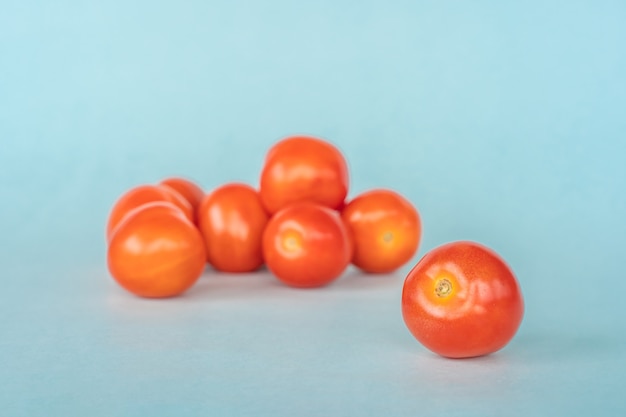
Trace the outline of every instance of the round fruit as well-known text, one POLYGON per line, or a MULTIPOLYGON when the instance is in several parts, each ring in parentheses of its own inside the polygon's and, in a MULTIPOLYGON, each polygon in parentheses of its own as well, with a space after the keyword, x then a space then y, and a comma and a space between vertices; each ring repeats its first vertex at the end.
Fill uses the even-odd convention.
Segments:
POLYGON ((359 195, 348 203, 342 211, 342 218, 350 231, 354 244, 353 264, 366 272, 379 273, 391 272, 408 262, 415 254, 418 248, 421 235, 421 222, 417 211, 411 203, 399 194, 390 190, 379 189, 369 191, 359 195))
POLYGON ((296 287, 318 287, 323 286, 338 278, 348 265, 350 261, 350 244, 347 230, 336 212, 323 206, 311 203, 300 203, 288 207, 278 212, 270 220, 263 235, 263 252, 266 263, 270 271, 285 284, 296 287))
POLYGON ((348 191, 348 171, 347 164, 342 154, 335 146, 318 138, 303 136, 293 136, 285 139, 277 143, 268 151, 262 171, 260 182, 260 194, 263 204, 270 213, 275 213, 279 210, 291 204, 299 202, 311 202, 335 209, 341 206, 348 191))
POLYGON ((208 195, 203 201, 198 212, 198 222, 206 245, 208 262, 218 270, 226 272, 248 272, 258 269, 263 263, 262 249, 261 245, 263 232, 268 221, 269 216, 262 205, 257 191, 248 185, 234 183, 221 186, 208 195))
POLYGON ((434 249, 425 255, 409 273, 405 281, 402 294, 402 314, 407 327, 417 340, 430 350, 445 357, 456 358, 474 357, 492 353, 504 347, 514 336, 522 321, 524 309, 523 299, 518 282, 509 267, 495 252, 477 243, 461 241, 447 244, 434 249))
POLYGON ((176 206, 168 202, 154 202, 143 205, 128 213, 115 230, 110 240, 107 255, 109 271, 115 280, 124 288, 134 294, 144 297, 171 297, 182 293, 194 284, 202 274, 206 263, 206 255, 202 237, 197 229, 176 206))

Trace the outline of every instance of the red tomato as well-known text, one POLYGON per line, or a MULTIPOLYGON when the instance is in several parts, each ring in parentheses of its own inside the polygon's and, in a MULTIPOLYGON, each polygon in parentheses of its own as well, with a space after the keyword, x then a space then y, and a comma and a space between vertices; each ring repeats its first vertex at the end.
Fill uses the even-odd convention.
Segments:
POLYGON ((366 192, 358 196, 348 203, 342 212, 342 218, 350 230, 354 245, 353 264, 366 272, 379 273, 391 272, 409 261, 416 253, 421 235, 421 222, 417 211, 411 203, 396 192, 381 189, 366 192))
POLYGON ((196 213, 205 195, 203 190, 196 183, 183 178, 173 177, 162 180, 160 184, 169 187, 177 192, 189 202, 194 211, 196 213))
POLYGON ((285 139, 277 143, 268 151, 262 171, 260 182, 260 195, 264 205, 270 213, 275 213, 282 208, 297 202, 312 202, 332 208, 338 208, 343 202, 348 190, 348 170, 346 161, 340 151, 333 145, 320 139, 303 136, 293 136, 285 139))
POLYGON ((114 279, 125 289, 139 296, 146 297, 170 297, 180 294, 192 286, 202 274, 206 261, 206 256, 202 237, 197 229, 176 206, 167 202, 154 202, 143 205, 128 213, 116 229, 110 240, 107 257, 109 270, 114 279))
POLYGON ((218 270, 228 272, 248 272, 258 269, 263 263, 261 243, 263 233, 269 217, 262 204, 258 192, 248 185, 232 183, 220 187, 205 197, 198 212, 198 221, 207 249, 207 260, 218 270))
POLYGON ((492 250, 473 242, 453 242, 434 249, 425 255, 409 273, 404 284, 402 296, 402 311, 404 320, 411 333, 428 349, 445 357, 456 358, 474 357, 489 354, 502 348, 513 338, 523 318, 524 306, 519 284, 507 264, 492 250))
POLYGON ((338 278, 348 265, 350 261, 350 246, 348 233, 338 214, 330 209, 313 203, 300 203, 288 207, 275 214, 270 220, 263 235, 263 251, 266 263, 270 271, 280 280, 288 285, 296 287, 317 287, 325 285, 338 278))
POLYGON ((193 210, 191 206, 179 193, 168 187, 151 185, 141 185, 131 189, 121 196, 116 202, 110 212, 106 230, 107 240, 110 240, 113 231, 123 218, 132 210, 144 204, 159 201, 172 203, 181 210, 186 217, 191 220, 194 220, 193 210))

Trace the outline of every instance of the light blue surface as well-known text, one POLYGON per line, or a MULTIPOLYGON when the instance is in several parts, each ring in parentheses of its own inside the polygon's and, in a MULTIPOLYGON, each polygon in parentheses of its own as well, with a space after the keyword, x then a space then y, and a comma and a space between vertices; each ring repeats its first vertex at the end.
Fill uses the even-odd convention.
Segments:
POLYGON ((340 5, 337 1, 200 2, 1 2, 0 7, 0 234, 0 407, 2 416, 389 415, 527 416, 532 415, 626 415, 625 253, 626 219, 626 3, 619 1, 444 2, 370 1, 340 5), (185 297, 162 301, 139 300, 125 293, 110 280, 105 266, 104 223, 111 204, 126 188, 177 174, 195 179, 208 190, 232 179, 256 183, 265 150, 278 138, 300 132, 324 136, 342 148, 351 165, 352 195, 375 186, 393 187, 414 201, 422 216, 425 234, 416 261, 428 249, 451 240, 474 239, 492 247, 511 264, 521 283, 528 309, 520 331, 509 347, 490 357, 464 361, 444 360, 424 350, 403 327, 399 302, 402 280, 410 265, 390 276, 370 277, 351 270, 332 286, 310 292, 282 287, 267 273, 235 277, 208 272, 185 297))

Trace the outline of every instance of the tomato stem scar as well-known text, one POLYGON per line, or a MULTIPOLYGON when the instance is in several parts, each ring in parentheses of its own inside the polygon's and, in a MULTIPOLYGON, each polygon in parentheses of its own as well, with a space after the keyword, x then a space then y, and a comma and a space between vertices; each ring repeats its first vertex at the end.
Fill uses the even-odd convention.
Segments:
POLYGON ((392 241, 394 236, 392 232, 386 232, 383 236, 383 241, 386 243, 388 243, 392 241))
POLYGON ((297 239, 293 236, 288 236, 284 241, 284 247, 289 251, 293 251, 298 249, 298 243, 297 239))
POLYGON ((449 295, 452 290, 452 285, 451 283, 448 279, 444 278, 439 280, 438 280, 436 284, 435 292, 438 297, 444 297, 449 295))

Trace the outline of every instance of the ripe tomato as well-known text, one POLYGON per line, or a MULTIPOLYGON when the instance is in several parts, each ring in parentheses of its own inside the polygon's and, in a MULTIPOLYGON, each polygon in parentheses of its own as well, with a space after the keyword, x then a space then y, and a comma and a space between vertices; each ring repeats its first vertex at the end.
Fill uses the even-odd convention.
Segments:
POLYGON ((204 191, 195 183, 187 179, 175 177, 171 177, 161 181, 160 184, 169 187, 178 193, 189 202, 194 212, 196 213, 204 196, 204 191))
POLYGON ((351 233, 354 244, 353 264, 366 272, 379 273, 391 272, 409 261, 416 253, 421 235, 421 222, 417 211, 411 203, 399 194, 390 190, 379 189, 366 192, 358 196, 348 203, 342 211, 342 218, 351 233))
POLYGON ((434 249, 425 255, 409 273, 404 284, 402 296, 402 311, 404 320, 411 333, 428 349, 445 357, 458 358, 472 357, 489 354, 503 348, 513 337, 522 321, 524 306, 520 287, 510 268, 495 252, 477 243, 460 241, 447 244, 434 249))
POLYGON ((261 202, 257 191, 245 184, 232 183, 221 186, 206 196, 202 203, 198 212, 198 223, 206 245, 208 262, 218 270, 228 272, 248 272, 258 269, 263 263, 261 243, 262 235, 269 218, 261 202))
POLYGON ((118 199, 112 208, 110 212, 106 230, 107 240, 110 240, 113 231, 123 218, 132 210, 144 204, 157 201, 168 202, 172 203, 181 210, 186 217, 191 220, 194 220, 193 210, 191 206, 179 193, 168 187, 151 185, 140 185, 129 190, 118 199))
POLYGON ((295 136, 284 139, 273 146, 267 153, 260 180, 260 195, 264 205, 270 213, 274 213, 290 204, 308 201, 332 208, 338 208, 343 202, 348 190, 348 171, 347 164, 341 153, 336 147, 329 143, 317 138, 302 136, 295 136))
POLYGON ((203 272, 206 261, 206 256, 202 237, 197 229, 176 206, 168 202, 154 202, 143 205, 128 213, 116 229, 110 240, 107 254, 109 271, 115 280, 125 289, 139 296, 146 297, 170 297, 182 293, 194 284, 203 272))
POLYGON ((288 285, 296 287, 317 287, 325 285, 338 278, 348 265, 350 261, 350 246, 348 233, 338 214, 330 209, 313 203, 300 203, 288 207, 275 214, 270 220, 263 235, 263 251, 266 263, 270 271, 280 280, 288 285))

